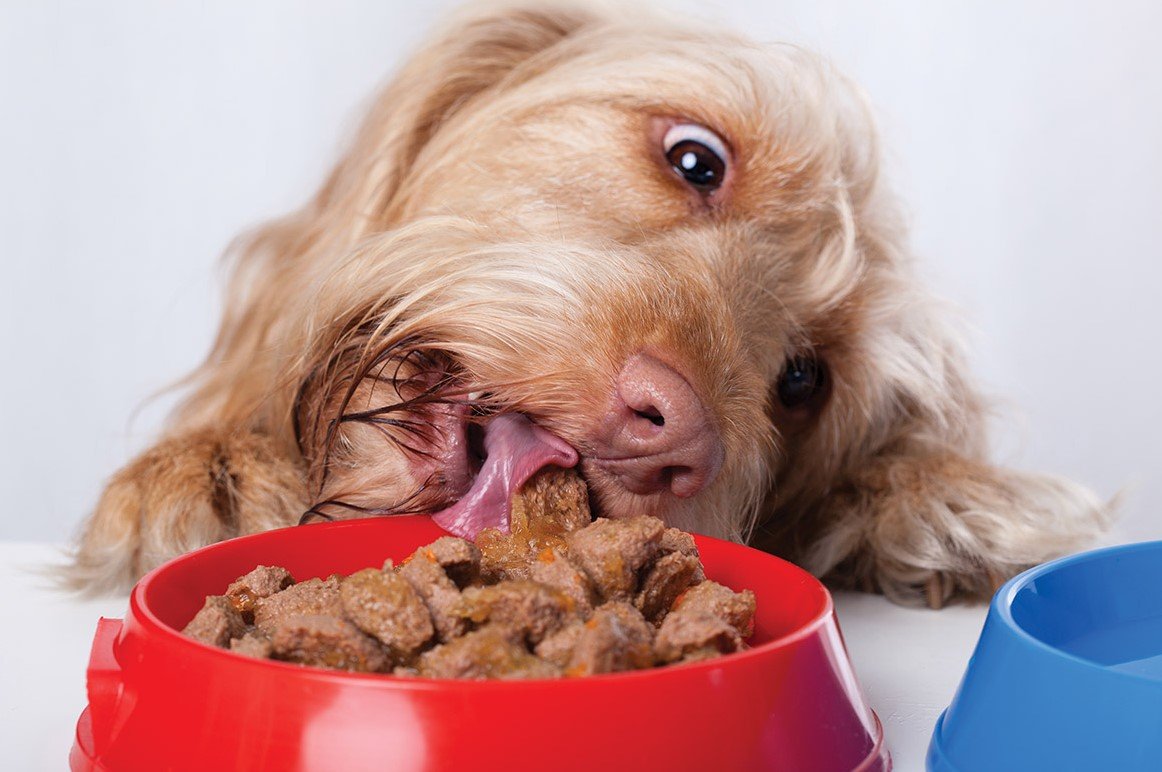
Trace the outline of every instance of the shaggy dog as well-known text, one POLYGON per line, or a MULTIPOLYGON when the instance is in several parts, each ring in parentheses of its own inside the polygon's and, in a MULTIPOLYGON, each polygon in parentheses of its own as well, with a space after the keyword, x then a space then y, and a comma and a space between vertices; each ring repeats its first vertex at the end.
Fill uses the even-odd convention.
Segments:
POLYGON ((795 46, 759 45, 723 31, 573 6, 476 10, 461 17, 416 56, 377 100, 349 151, 306 207, 261 229, 239 247, 218 340, 160 441, 114 475, 85 528, 70 574, 74 584, 96 590, 123 586, 164 560, 217 540, 307 520, 422 512, 463 536, 507 521, 508 497, 544 465, 578 466, 601 516, 654 515, 684 529, 756 544, 836 582, 911 603, 987 597, 1001 578, 1086 542, 1101 530, 1107 515, 1091 494, 1063 480, 993 467, 985 457, 984 408, 942 311, 916 282, 896 208, 879 174, 876 136, 861 94, 819 58, 795 46))

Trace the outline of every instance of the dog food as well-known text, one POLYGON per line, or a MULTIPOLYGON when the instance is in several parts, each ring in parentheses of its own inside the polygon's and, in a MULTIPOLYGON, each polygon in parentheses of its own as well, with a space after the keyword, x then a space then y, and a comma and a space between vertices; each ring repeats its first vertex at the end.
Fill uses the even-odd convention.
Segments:
POLYGON ((284 568, 261 566, 230 584, 223 596, 212 596, 182 632, 203 642, 249 656, 327 668, 410 677, 488 679, 577 677, 701 660, 744 649, 753 626, 755 599, 751 591, 735 592, 706 578, 692 537, 651 517, 590 521, 584 484, 573 471, 550 469, 533 478, 513 503, 511 532, 485 531, 476 544, 450 535, 417 550, 398 565, 296 582, 284 568))

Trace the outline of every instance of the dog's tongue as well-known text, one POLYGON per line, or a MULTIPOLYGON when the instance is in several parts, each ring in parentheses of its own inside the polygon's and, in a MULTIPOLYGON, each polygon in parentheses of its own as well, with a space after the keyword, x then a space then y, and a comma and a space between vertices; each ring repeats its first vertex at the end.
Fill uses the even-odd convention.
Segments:
POLYGON ((498 528, 506 532, 509 528, 511 499, 530 477, 548 464, 568 468, 578 463, 578 454, 568 443, 533 423, 525 416, 517 414, 504 414, 495 417, 484 426, 484 448, 486 457, 480 470, 469 490, 456 504, 432 515, 432 519, 448 532, 471 540, 484 528, 498 528))

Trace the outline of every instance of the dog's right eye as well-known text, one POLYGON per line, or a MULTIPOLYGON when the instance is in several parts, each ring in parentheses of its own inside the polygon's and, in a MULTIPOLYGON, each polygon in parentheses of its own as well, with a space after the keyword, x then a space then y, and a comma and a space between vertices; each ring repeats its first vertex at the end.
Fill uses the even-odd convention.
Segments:
POLYGON ((809 406, 824 393, 826 385, 826 369, 823 363, 812 356, 801 355, 790 358, 785 365, 776 388, 776 393, 781 404, 788 410, 795 410, 809 406))
POLYGON ((696 124, 678 124, 668 130, 663 139, 663 151, 673 170, 688 183, 702 193, 709 193, 721 186, 726 174, 729 154, 724 142, 712 131, 696 124))

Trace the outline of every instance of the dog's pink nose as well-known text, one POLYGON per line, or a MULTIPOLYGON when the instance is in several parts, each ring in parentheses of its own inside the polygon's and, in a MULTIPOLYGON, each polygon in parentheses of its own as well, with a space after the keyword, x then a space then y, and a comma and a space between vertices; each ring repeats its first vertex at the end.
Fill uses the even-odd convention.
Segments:
POLYGON ((598 454, 606 468, 615 474, 632 493, 647 494, 668 489, 682 498, 693 496, 711 483, 723 465, 724 449, 714 418, 687 380, 679 372, 651 355, 637 354, 629 359, 616 379, 615 393, 598 454))

